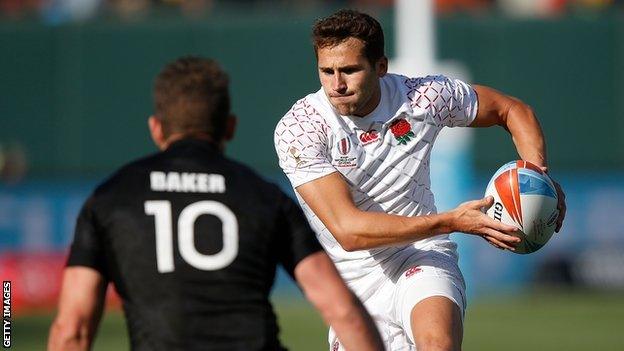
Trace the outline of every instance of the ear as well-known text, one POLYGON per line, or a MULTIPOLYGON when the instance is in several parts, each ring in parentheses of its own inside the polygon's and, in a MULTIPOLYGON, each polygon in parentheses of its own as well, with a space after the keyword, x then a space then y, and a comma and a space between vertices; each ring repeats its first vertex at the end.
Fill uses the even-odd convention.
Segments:
POLYGON ((236 130, 237 124, 237 117, 234 115, 229 115, 226 121, 226 128, 223 140, 227 142, 233 139, 236 130))
POLYGON ((164 150, 165 146, 165 140, 163 130, 162 123, 157 117, 152 115, 148 119, 148 125, 150 132, 151 138, 154 143, 160 150, 164 150))
POLYGON ((383 56, 383 57, 379 59, 376 63, 375 67, 377 72, 378 77, 382 78, 381 77, 385 76, 388 70, 388 61, 387 57, 383 56))

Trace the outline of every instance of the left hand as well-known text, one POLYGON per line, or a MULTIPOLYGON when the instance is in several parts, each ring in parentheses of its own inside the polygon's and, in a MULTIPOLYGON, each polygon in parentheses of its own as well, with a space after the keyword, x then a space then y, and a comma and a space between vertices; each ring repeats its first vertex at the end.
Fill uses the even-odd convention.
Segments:
MULTIPOLYGON (((565 216, 567 207, 565 201, 565 195, 561 187, 558 182, 557 182, 549 175, 550 178, 554 185, 557 192, 558 201, 557 208, 559 211, 559 213, 556 224, 555 232, 559 232, 562 226, 565 216)), ((543 172, 547 173, 548 167, 540 167, 543 172)))

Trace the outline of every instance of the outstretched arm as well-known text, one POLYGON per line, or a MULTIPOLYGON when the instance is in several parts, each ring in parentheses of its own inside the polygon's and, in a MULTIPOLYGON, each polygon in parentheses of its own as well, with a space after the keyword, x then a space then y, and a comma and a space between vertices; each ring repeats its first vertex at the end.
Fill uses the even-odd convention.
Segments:
MULTIPOLYGON (((541 167, 543 171, 548 172, 545 140, 539 123, 532 109, 527 105, 518 99, 501 93, 489 87, 475 85, 473 86, 478 96, 479 105, 477 115, 470 127, 487 127, 498 125, 506 129, 511 135, 519 156, 524 160, 535 164, 541 167)), ((555 231, 559 231, 564 220, 566 211, 565 196, 559 184, 553 180, 558 194, 558 205, 559 215, 555 231)))
POLYGON ((347 350, 376 351, 384 350, 381 338, 372 319, 359 300, 347 287, 339 275, 332 262, 325 252, 319 251, 303 259, 295 268, 295 276, 308 299, 320 312, 325 322, 330 325, 336 332, 340 341, 347 350))
POLYGON ((98 271, 90 268, 77 266, 65 268, 57 315, 51 326, 48 342, 48 351, 81 351, 90 349, 102 312, 106 287, 106 281, 98 271))
POLYGON ((466 203, 451 211, 439 214, 422 216, 408 217, 376 212, 369 212, 358 209, 352 199, 346 182, 338 172, 335 172, 299 186, 295 189, 330 231, 345 250, 350 251, 403 244, 420 240, 441 234, 446 234, 457 231, 482 236, 501 247, 511 250, 521 240, 509 234, 515 232, 517 228, 496 221, 481 212, 482 207, 489 208, 493 202, 492 198, 479 200, 466 203))

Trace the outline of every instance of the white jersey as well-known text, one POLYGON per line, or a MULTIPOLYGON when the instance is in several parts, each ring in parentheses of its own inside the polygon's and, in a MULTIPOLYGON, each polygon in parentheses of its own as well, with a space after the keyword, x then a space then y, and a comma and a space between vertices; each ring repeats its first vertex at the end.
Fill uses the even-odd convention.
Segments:
MULTIPOLYGON (((437 213, 430 187, 430 155, 434 140, 443 127, 468 126, 477 114, 477 97, 475 91, 464 82, 441 76, 410 78, 389 73, 380 79, 381 101, 373 112, 364 117, 342 116, 334 109, 322 89, 299 100, 279 122, 275 131, 274 139, 280 166, 288 177, 294 188, 334 172, 340 172, 349 185, 352 197, 357 207, 366 211, 376 211, 405 216, 415 216, 437 213)), ((378 271, 380 279, 391 276, 402 268, 402 262, 412 255, 437 247, 455 250, 455 246, 445 234, 403 246, 348 252, 344 250, 329 231, 297 193, 300 203, 321 243, 332 258, 344 279, 355 289, 359 279, 378 271)), ((374 288, 376 283, 368 278, 365 289, 374 288)))

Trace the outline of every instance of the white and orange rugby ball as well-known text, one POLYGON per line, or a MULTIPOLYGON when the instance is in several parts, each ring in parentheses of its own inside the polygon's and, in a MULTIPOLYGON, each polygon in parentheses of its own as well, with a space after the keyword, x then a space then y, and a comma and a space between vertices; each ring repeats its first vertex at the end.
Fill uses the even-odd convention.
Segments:
POLYGON ((520 229, 516 234, 523 240, 516 247, 515 253, 525 254, 537 251, 547 243, 554 232, 558 215, 557 202, 557 191, 550 177, 537 166, 527 161, 519 160, 509 162, 498 169, 491 179, 486 189, 485 196, 494 196, 494 203, 486 212, 489 216, 503 223, 514 226, 520 229))

